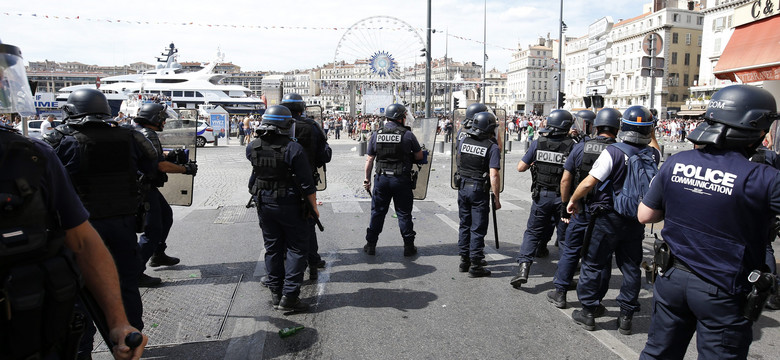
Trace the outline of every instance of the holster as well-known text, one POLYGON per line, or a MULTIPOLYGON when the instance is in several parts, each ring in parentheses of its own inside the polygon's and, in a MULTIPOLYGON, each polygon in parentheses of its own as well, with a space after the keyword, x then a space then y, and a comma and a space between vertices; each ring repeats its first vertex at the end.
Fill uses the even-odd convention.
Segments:
POLYGON ((540 187, 537 186, 532 189, 532 199, 534 202, 538 202, 540 197, 540 191, 541 191, 540 187))
POLYGON ((411 189, 414 190, 416 189, 417 181, 419 172, 415 170, 411 170, 410 174, 411 176, 411 189))
POLYGON ((742 311, 742 315, 747 319, 753 321, 757 321, 761 314, 765 304, 769 296, 776 292, 777 284, 777 279, 774 274, 767 272, 761 272, 758 270, 754 270, 748 277, 749 281, 753 284, 752 290, 747 294, 742 311))

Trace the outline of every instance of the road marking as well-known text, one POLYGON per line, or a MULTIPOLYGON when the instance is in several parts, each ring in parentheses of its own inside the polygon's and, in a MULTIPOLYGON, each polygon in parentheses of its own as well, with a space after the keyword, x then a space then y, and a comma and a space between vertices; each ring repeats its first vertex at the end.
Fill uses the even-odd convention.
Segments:
POLYGON ((444 223, 452 228, 457 231, 459 230, 459 223, 456 222, 452 220, 445 214, 437 213, 436 216, 441 219, 444 223))
POLYGON ((261 328, 260 322, 254 317, 237 317, 235 326, 231 335, 231 340, 226 351, 224 358, 225 360, 240 359, 256 359, 262 356, 264 349, 265 339, 268 332, 261 328))
POLYGON ((260 256, 256 264, 255 271, 254 269, 253 277, 261 277, 265 275, 266 275, 266 271, 264 262, 264 258, 266 251, 264 247, 261 252, 260 256))
POLYGON ((524 211, 525 209, 519 206, 513 204, 508 201, 505 201, 501 203, 501 209, 499 210, 505 210, 509 211, 514 210, 519 210, 524 211))
MULTIPOLYGON (((608 331, 601 328, 597 325, 597 330, 587 332, 614 353, 623 359, 638 359, 640 355, 608 331)), ((566 315, 569 321, 573 321, 571 316, 574 309, 570 308, 565 309, 557 309, 566 315)))
POLYGON ((330 203, 332 207, 334 213, 363 213, 362 209, 359 202, 353 201, 341 201, 339 202, 332 202, 330 203))
POLYGON ((457 200, 455 199, 450 199, 448 200, 434 200, 434 202, 440 206, 448 211, 457 211, 458 209, 457 200))

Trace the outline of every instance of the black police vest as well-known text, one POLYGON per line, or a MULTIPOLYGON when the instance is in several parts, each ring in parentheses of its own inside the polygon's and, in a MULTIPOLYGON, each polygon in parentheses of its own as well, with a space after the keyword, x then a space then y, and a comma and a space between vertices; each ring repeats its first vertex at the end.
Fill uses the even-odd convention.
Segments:
POLYGON ((311 123, 310 123, 302 119, 295 118, 295 134, 296 142, 302 146, 307 157, 310 168, 314 171, 316 171, 315 160, 316 153, 311 123))
POLYGON ((291 140, 286 137, 270 135, 272 136, 264 136, 252 142, 251 162, 255 178, 254 182, 250 191, 254 195, 259 196, 262 190, 273 190, 277 192, 277 197, 282 197, 286 196, 286 190, 291 185, 290 178, 290 168, 284 160, 284 155, 291 140))
MULTIPOLYGON (((154 130, 141 126, 134 129, 140 132, 147 139, 151 142, 154 148, 157 153, 157 159, 160 159, 162 157, 163 151, 161 143, 158 134, 154 130)), ((156 187, 163 187, 168 180, 168 175, 156 168, 146 182, 156 187)))
POLYGON ((72 135, 79 143, 80 159, 80 167, 76 174, 72 174, 72 179, 77 192, 90 214, 90 219, 96 219, 135 214, 140 198, 137 169, 132 161, 135 141, 133 137, 134 130, 104 126, 88 126, 78 126, 72 135))
POLYGON ((597 137, 597 138, 586 140, 583 149, 582 161, 575 171, 573 187, 574 190, 584 178, 587 177, 593 165, 604 149, 605 149, 611 144, 616 143, 616 140, 612 138, 607 138, 597 137))
POLYGON ((488 180, 489 170, 489 157, 488 151, 493 142, 489 139, 478 140, 472 137, 467 137, 462 141, 459 151, 460 155, 458 167, 458 172, 461 177, 484 181, 488 180))
POLYGON ((69 328, 80 279, 71 255, 64 246, 64 233, 53 215, 47 209, 41 185, 46 159, 29 140, 18 135, 0 131, 0 205, 0 309, 0 359, 18 359, 37 358, 55 352, 61 352, 70 336, 69 328))
POLYGON ((534 173, 534 181, 532 187, 537 188, 544 188, 548 190, 552 190, 559 191, 560 183, 563 172, 563 165, 574 143, 572 139, 568 138, 562 139, 552 139, 545 137, 541 137, 538 141, 537 145, 536 156, 534 160, 534 166, 536 170, 534 173))
POLYGON ((380 174, 390 174, 399 175, 404 172, 404 157, 409 155, 404 153, 402 145, 402 140, 407 128, 400 125, 394 128, 383 127, 378 130, 376 136, 376 153, 377 167, 376 172, 380 174))

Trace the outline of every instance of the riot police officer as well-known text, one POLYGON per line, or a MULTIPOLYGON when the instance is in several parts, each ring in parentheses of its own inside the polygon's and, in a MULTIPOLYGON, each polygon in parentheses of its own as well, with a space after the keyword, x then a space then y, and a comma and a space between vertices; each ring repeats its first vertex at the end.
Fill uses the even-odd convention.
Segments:
MULTIPOLYGON (((86 286, 99 301, 99 306, 107 316, 112 341, 120 345, 113 348, 116 359, 139 359, 148 340, 144 335, 142 345, 133 351, 124 344, 125 335, 137 331, 128 322, 119 294, 119 281, 110 255, 95 229, 88 222, 89 214, 76 194, 66 171, 50 147, 41 141, 22 137, 10 126, 0 122, 0 190, 2 201, 0 208, 0 231, 4 234, 0 240, 0 291, 5 310, 0 313, 0 359, 48 358, 73 359, 80 334, 75 330, 82 321, 73 311, 81 275, 86 286), (41 301, 35 306, 25 308, 21 306, 32 294, 41 294, 41 301), (48 295, 53 293, 60 294, 59 299, 48 295)), ((34 114, 35 109, 20 51, 17 47, 0 43, 0 113, 30 112, 34 114)))
POLYGON ((587 175, 580 183, 569 200, 566 210, 571 214, 580 214, 582 206, 579 202, 595 189, 595 194, 588 203, 589 228, 593 228, 582 242, 587 243, 582 261, 580 278, 577 287, 577 295, 584 309, 573 311, 572 318, 585 329, 591 331, 595 329, 595 318, 603 314, 603 307, 601 303, 608 290, 614 252, 618 266, 623 276, 623 281, 617 300, 620 307, 620 314, 617 320, 619 333, 626 335, 631 334, 633 314, 640 309, 638 298, 641 285, 640 263, 642 259, 642 241, 644 237, 644 226, 634 217, 629 217, 617 212, 614 206, 614 198, 622 193, 623 186, 627 178, 629 153, 650 152, 655 165, 661 160, 654 134, 653 117, 649 110, 642 106, 631 106, 622 114, 619 137, 625 144, 612 144, 603 150, 587 175))
POLYGON ((388 121, 376 132, 371 136, 367 148, 364 187, 369 190, 371 186, 371 176, 375 159, 377 163, 374 188, 372 194, 372 207, 370 223, 366 235, 366 244, 363 251, 370 255, 375 255, 377 241, 384 224, 385 217, 389 209, 389 202, 393 201, 398 220, 400 231, 404 244, 403 255, 408 257, 416 254, 415 237, 411 212, 413 205, 411 170, 412 162, 423 164, 426 160, 420 145, 417 139, 410 129, 404 126, 408 110, 402 104, 392 104, 385 110, 385 116, 388 121))
POLYGON ((470 129, 475 115, 479 113, 488 111, 487 106, 481 103, 472 103, 466 110, 465 118, 464 118, 456 136, 457 145, 459 146, 461 141, 468 136, 467 131, 470 129))
MULTIPOLYGON (((326 180, 321 178, 317 168, 323 167, 331 160, 332 152, 322 129, 315 121, 305 116, 306 105, 301 95, 294 93, 290 93, 283 96, 281 104, 286 107, 291 111, 295 124, 295 132, 294 136, 299 144, 303 147, 311 169, 315 185, 326 180)), ((324 268, 326 263, 318 253, 318 245, 314 222, 310 220, 310 233, 309 256, 308 260, 310 276, 312 278, 317 278, 318 274, 318 268, 324 268)))
POLYGON ((308 311, 309 305, 301 301, 299 297, 309 252, 310 231, 300 231, 309 227, 308 217, 318 218, 319 214, 316 205, 316 191, 311 169, 302 146, 291 140, 293 128, 293 119, 290 110, 284 106, 275 105, 268 108, 262 117, 262 123, 258 130, 259 137, 246 146, 246 156, 251 162, 253 169, 249 184, 251 193, 255 198, 260 226, 262 230, 266 252, 265 261, 268 279, 266 284, 272 293, 272 303, 275 309, 291 312, 308 311))
POLYGON ((167 201, 157 188, 163 187, 168 178, 167 173, 180 173, 192 175, 197 175, 197 164, 183 159, 176 159, 179 152, 175 151, 168 155, 164 154, 157 132, 163 131, 166 120, 169 116, 167 106, 159 103, 148 103, 141 106, 134 120, 137 125, 136 129, 144 135, 153 145, 156 151, 158 164, 156 171, 152 171, 144 180, 149 186, 145 200, 149 205, 149 210, 147 215, 143 233, 140 237, 139 241, 141 260, 141 273, 139 277, 139 287, 156 286, 161 282, 160 278, 144 274, 148 260, 150 267, 169 266, 178 264, 180 259, 164 254, 167 247, 166 240, 173 223, 173 212, 167 201))
MULTIPOLYGON (((749 159, 754 162, 768 165, 780 170, 780 158, 776 152, 761 145, 753 156, 749 159)), ((769 235, 766 251, 766 264, 772 274, 777 275, 777 265, 772 244, 778 235, 777 231, 772 231, 769 235)), ((776 293, 769 296, 766 306, 769 309, 776 310, 780 309, 780 295, 776 293)), ((780 225, 780 217, 775 222, 776 230, 780 225)), ((778 279, 778 288, 780 291, 780 279, 778 279)))
MULTIPOLYGON (((598 134, 594 138, 587 137, 581 142, 575 145, 565 163, 560 187, 562 204, 567 204, 573 191, 586 176, 601 153, 610 144, 615 143, 615 139, 619 129, 622 115, 617 109, 604 108, 592 120, 598 134)), ((594 200, 591 196, 586 198, 586 205, 581 213, 572 218, 563 206, 560 217, 564 222, 568 222, 564 241, 559 244, 559 250, 560 254, 556 272, 553 281, 555 289, 547 293, 548 300, 559 308, 567 308, 566 292, 573 287, 573 276, 580 258, 580 254, 587 227, 591 219, 587 203, 594 200)), ((578 114, 583 112, 588 110, 581 110, 578 114)))
POLYGON ((780 211, 780 173, 774 168, 751 162, 747 159, 761 143, 772 122, 778 118, 776 101, 770 92, 750 85, 731 85, 720 90, 712 96, 704 116, 707 121, 699 125, 687 138, 700 148, 678 153, 668 158, 639 206, 638 217, 643 224, 665 220, 662 235, 671 256, 671 261, 659 263, 662 271, 654 282, 652 321, 641 359, 683 359, 693 332, 697 333, 697 349, 699 358, 746 358, 752 339, 752 324, 763 304, 757 295, 766 294, 760 289, 758 280, 771 280, 764 268, 766 243, 774 218, 780 211), (748 277, 753 271, 758 277, 748 277))
MULTIPOLYGON (((71 93, 62 109, 65 114, 64 123, 43 139, 53 147, 68 172, 77 193, 90 215, 90 221, 100 235, 113 256, 119 275, 122 298, 130 324, 139 329, 143 328, 141 299, 138 287, 140 268, 140 253, 137 241, 135 215, 141 199, 138 174, 151 174, 156 167, 157 154, 152 145, 141 133, 124 127, 116 127, 104 121, 111 118, 111 111, 104 94, 96 89, 80 89, 71 93)), ((91 352, 95 328, 90 326, 82 339, 80 351, 83 355, 91 352)))
POLYGON ((518 287, 527 282, 531 265, 535 256, 542 257, 549 255, 546 245, 552 237, 553 229, 557 227, 558 242, 563 242, 566 224, 560 221, 560 210, 561 206, 560 191, 560 184, 563 171, 563 165, 575 142, 567 135, 574 121, 572 114, 565 110, 553 110, 547 118, 547 127, 538 131, 542 136, 531 143, 527 152, 518 164, 517 169, 520 173, 531 169, 533 181, 532 186, 532 198, 533 202, 529 217, 520 252, 517 258, 519 265, 516 276, 511 279, 510 284, 514 287, 518 287))
POLYGON ((501 154, 495 135, 497 124, 495 115, 488 112, 479 112, 474 118, 468 131, 468 137, 463 140, 458 149, 458 200, 460 224, 458 246, 461 259, 459 267, 460 272, 469 272, 469 277, 481 277, 488 276, 492 273, 484 267, 484 238, 487 232, 490 209, 490 191, 495 197, 495 207, 497 211, 501 207, 499 198, 501 154))
POLYGON ((578 142, 585 141, 591 136, 592 129, 596 115, 593 111, 589 110, 579 110, 574 114, 576 118, 580 120, 578 123, 577 133, 573 136, 578 142))

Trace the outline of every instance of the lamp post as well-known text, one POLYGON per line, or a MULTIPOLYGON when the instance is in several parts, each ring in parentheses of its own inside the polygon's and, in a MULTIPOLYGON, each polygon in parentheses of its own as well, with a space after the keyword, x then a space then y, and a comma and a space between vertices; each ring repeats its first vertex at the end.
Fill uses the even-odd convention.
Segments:
POLYGON ((561 0, 560 3, 559 31, 559 40, 558 63, 557 88, 558 90, 556 94, 556 108, 561 108, 560 96, 562 91, 561 84, 562 55, 563 41, 563 19, 562 21, 563 13, 563 0, 561 0))
POLYGON ((430 118, 432 116, 431 109, 431 0, 428 0, 427 9, 427 43, 425 55, 426 55, 425 89, 425 114, 426 118, 430 118))

